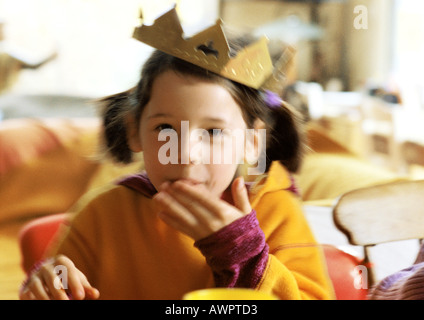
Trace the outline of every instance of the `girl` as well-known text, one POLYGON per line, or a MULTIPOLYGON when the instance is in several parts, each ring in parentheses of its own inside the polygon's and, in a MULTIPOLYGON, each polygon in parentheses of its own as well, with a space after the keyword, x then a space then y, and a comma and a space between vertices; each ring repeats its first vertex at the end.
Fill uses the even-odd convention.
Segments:
MULTIPOLYGON (((321 251, 317 245, 304 217, 289 174, 299 167, 303 144, 296 114, 285 104, 271 96, 220 76, 160 51, 155 51, 145 64, 138 85, 132 90, 103 99, 104 138, 109 152, 118 162, 132 162, 134 153, 143 152, 145 172, 126 178, 93 199, 76 215, 53 256, 31 273, 20 294, 21 299, 91 299, 181 299, 186 292, 209 287, 247 287, 271 293, 281 299, 327 299, 332 297, 332 290, 321 251), (221 145, 222 154, 229 152, 234 156, 232 163, 207 161, 192 150, 199 140, 183 131, 181 123, 185 121, 189 122, 189 133, 201 128, 210 134, 210 146, 228 138, 228 131, 265 128, 267 132, 265 174, 252 183, 245 183, 240 173, 241 165, 231 143, 221 145), (178 144, 171 145, 168 153, 174 152, 173 147, 178 148, 178 164, 163 164, 160 158, 165 143, 160 135, 164 133, 176 132, 179 139, 178 144), (56 266, 64 267, 67 272, 66 287, 57 285, 56 266)), ((258 139, 246 139, 246 150, 258 148, 258 139)))

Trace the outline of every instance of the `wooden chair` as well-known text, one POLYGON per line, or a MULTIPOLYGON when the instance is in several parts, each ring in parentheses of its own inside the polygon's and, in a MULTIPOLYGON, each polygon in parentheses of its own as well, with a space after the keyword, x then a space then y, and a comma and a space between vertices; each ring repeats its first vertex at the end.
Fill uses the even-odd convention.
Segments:
POLYGON ((348 192, 342 195, 338 200, 333 209, 333 217, 336 227, 346 235, 350 244, 364 247, 364 265, 368 267, 368 286, 371 287, 375 282, 375 278, 373 272, 373 268, 369 267, 371 262, 368 249, 372 246, 384 243, 404 240, 417 239, 421 241, 424 237, 424 180, 393 182, 359 189, 348 192))

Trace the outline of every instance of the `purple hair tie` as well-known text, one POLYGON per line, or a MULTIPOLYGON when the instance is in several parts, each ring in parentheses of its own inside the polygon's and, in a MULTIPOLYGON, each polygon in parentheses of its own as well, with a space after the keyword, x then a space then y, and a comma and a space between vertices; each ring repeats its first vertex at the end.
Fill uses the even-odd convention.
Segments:
POLYGON ((274 110, 280 108, 282 104, 282 100, 279 95, 274 92, 267 90, 265 90, 264 93, 264 100, 266 104, 269 108, 274 110))

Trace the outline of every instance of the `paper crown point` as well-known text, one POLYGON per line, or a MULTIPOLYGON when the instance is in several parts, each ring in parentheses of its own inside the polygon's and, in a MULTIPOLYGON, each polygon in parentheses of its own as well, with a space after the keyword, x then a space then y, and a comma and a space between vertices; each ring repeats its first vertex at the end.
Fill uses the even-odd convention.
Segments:
POLYGON ((212 26, 187 39, 183 36, 184 32, 177 14, 175 7, 155 20, 151 26, 142 24, 134 29, 133 38, 138 40, 157 49, 227 78, 234 81, 259 90, 273 75, 273 67, 267 45, 268 40, 264 37, 241 50, 232 58, 230 54, 230 49, 223 28, 223 23, 220 19, 212 26))

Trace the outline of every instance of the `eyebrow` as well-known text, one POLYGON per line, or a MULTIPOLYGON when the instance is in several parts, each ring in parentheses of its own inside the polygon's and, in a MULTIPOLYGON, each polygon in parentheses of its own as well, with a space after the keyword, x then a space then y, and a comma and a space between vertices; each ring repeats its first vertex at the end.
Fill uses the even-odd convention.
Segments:
POLYGON ((224 123, 228 123, 227 122, 225 119, 219 118, 209 117, 207 117, 205 118, 203 119, 209 121, 224 123))
MULTIPOLYGON (((173 117, 169 114, 163 113, 159 113, 148 116, 149 121, 150 119, 163 118, 168 118, 173 117)), ((222 118, 210 117, 206 117, 201 120, 203 120, 216 122, 225 123, 225 124, 229 122, 222 118)))
POLYGON ((151 119, 165 117, 171 117, 171 115, 164 113, 158 113, 156 114, 155 114, 148 116, 148 119, 151 119))

